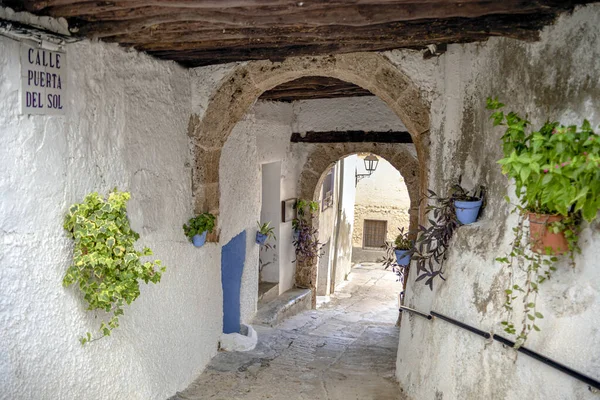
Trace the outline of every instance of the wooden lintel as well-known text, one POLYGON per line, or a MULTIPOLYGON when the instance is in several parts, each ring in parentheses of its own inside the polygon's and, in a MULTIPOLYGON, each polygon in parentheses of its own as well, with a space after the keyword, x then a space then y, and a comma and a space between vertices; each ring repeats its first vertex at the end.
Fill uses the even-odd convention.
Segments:
POLYGON ((291 142, 296 143, 413 143, 410 133, 403 131, 375 132, 371 131, 336 131, 318 132, 310 131, 303 134, 296 132, 292 133, 291 142))

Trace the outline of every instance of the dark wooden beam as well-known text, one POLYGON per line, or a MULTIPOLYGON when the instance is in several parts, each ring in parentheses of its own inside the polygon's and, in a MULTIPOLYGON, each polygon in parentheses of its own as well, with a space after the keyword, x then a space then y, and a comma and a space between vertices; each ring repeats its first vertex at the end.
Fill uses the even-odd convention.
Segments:
POLYGON ((289 102, 301 100, 347 97, 368 96, 374 96, 371 92, 356 85, 335 78, 315 76, 305 77, 288 82, 274 88, 264 93, 260 97, 261 100, 279 101, 289 102))
POLYGON ((280 32, 274 37, 247 36, 243 39, 219 41, 192 42, 178 41, 167 43, 156 42, 148 45, 140 45, 124 42, 125 38, 119 39, 124 46, 132 46, 159 58, 174 60, 188 67, 193 67, 244 60, 254 60, 269 59, 276 62, 292 56, 309 56, 357 52, 384 51, 401 48, 422 49, 431 44, 464 43, 484 40, 493 36, 502 36, 529 41, 539 40, 539 30, 554 21, 554 15, 536 15, 512 16, 505 15, 468 19, 433 20, 393 23, 380 26, 372 26, 359 28, 327 27, 307 31, 299 28, 294 31, 280 32))
POLYGON ((411 135, 407 132, 396 131, 386 132, 362 131, 335 131, 319 132, 309 131, 303 135, 300 133, 292 133, 291 142, 296 143, 413 143, 411 135))
POLYGON ((335 54, 363 51, 381 51, 402 48, 422 49, 431 44, 463 43, 482 40, 492 36, 502 36, 525 40, 538 40, 540 28, 553 22, 558 14, 579 4, 595 2, 599 0, 307 0, 112 0, 2 0, 3 4, 40 14, 67 18, 72 31, 78 35, 114 42, 146 52, 159 58, 173 60, 190 67, 229 62, 262 59, 281 60, 290 56, 335 54))
MULTIPOLYGON (((232 26, 243 26, 251 22, 252 26, 270 27, 302 23, 309 26, 334 25, 361 26, 391 22, 424 19, 462 17, 470 18, 496 14, 523 14, 542 11, 546 9, 569 6, 574 1, 524 0, 386 0, 342 0, 300 1, 296 0, 248 1, 231 0, 213 1, 183 0, 119 0, 113 1, 49 0, 25 1, 25 6, 32 11, 43 10, 50 15, 68 18, 77 17, 92 21, 112 21, 102 26, 102 34, 123 29, 119 21, 128 22, 132 25, 141 24, 148 26, 171 22, 176 22, 196 20, 206 23, 217 23, 232 26)), ((98 27, 94 26, 92 30, 98 31, 98 27)))

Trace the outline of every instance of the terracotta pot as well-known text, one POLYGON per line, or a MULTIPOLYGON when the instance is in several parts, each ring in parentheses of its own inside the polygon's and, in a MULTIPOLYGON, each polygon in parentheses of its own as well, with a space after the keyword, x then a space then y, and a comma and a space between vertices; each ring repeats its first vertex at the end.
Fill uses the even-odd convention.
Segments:
POLYGON ((532 251, 542 254, 547 254, 546 249, 549 248, 552 255, 559 255, 568 251, 568 243, 564 233, 554 233, 549 230, 551 223, 562 220, 564 216, 558 215, 553 215, 529 213, 530 231, 530 239, 532 251))

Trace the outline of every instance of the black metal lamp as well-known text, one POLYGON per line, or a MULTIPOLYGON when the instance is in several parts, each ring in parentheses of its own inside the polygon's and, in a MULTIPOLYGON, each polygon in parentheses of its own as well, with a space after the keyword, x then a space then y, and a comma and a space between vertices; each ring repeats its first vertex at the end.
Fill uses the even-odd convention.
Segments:
POLYGON ((379 160, 378 159, 375 155, 371 154, 369 154, 364 160, 365 168, 369 175, 373 173, 376 169, 378 165, 379 160))
POLYGON ((370 176, 376 169, 378 165, 379 160, 378 159, 375 155, 371 154, 370 154, 364 159, 364 163, 367 174, 359 174, 355 171, 356 181, 356 185, 360 179, 370 176))

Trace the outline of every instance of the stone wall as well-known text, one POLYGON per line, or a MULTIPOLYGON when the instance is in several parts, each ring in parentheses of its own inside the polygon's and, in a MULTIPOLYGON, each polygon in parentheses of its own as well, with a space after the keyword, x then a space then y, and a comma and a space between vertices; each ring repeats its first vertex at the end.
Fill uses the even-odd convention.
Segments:
MULTIPOLYGON (((564 124, 579 123, 587 117, 595 128, 600 122, 600 116, 594 106, 600 98, 600 71, 597 61, 600 56, 600 6, 579 7, 572 15, 563 15, 555 25, 545 29, 539 42, 525 43, 509 39, 490 39, 486 43, 449 46, 448 52, 436 60, 425 62, 422 71, 430 70, 430 79, 420 81, 431 101, 431 136, 430 188, 444 193, 449 185, 461 179, 468 189, 480 183, 488 187, 488 206, 477 223, 459 228, 453 239, 445 269, 446 282, 438 280, 432 292, 420 282, 415 282, 415 268, 411 271, 406 298, 406 305, 425 311, 434 310, 484 330, 506 335, 502 330, 504 290, 507 282, 507 273, 494 259, 508 251, 515 218, 502 196, 513 191, 496 162, 503 154, 499 140, 503 129, 493 128, 484 104, 487 96, 499 96, 509 110, 517 110, 528 115, 534 126, 540 126, 547 118, 560 120, 564 124)), ((489 343, 467 331, 438 320, 430 321, 403 313, 397 364, 397 377, 406 394, 413 399, 523 399, 598 399, 585 384, 496 342, 489 343)), ((542 331, 531 335, 527 347, 597 379, 600 368, 600 359, 590 350, 600 347, 600 273, 596 261, 600 255, 600 227, 597 222, 583 225, 580 242, 583 252, 576 256, 576 268, 571 268, 563 259, 551 280, 542 285, 537 301, 544 318, 539 324, 542 331)), ((403 57, 390 56, 402 68, 403 57)))
MULTIPOLYGON (((363 248, 363 241, 364 219, 387 221, 387 229, 386 240, 393 242, 399 233, 399 228, 409 229, 410 219, 409 213, 411 205, 408 190, 399 171, 384 159, 380 159, 376 170, 369 176, 360 180, 356 187, 356 198, 354 210, 354 228, 352 240, 353 250, 353 262, 375 261, 385 256, 384 249, 363 248)), ((365 173, 363 160, 364 156, 359 158, 359 173, 365 173)))
POLYGON ((172 63, 156 61, 142 54, 127 51, 117 46, 85 41, 67 46, 69 92, 64 116, 20 116, 19 102, 20 84, 19 43, 0 36, 0 190, 2 197, 0 204, 0 375, 1 398, 9 399, 165 399, 188 385, 216 353, 221 327, 220 247, 213 243, 195 249, 184 235, 181 227, 193 214, 191 175, 193 161, 186 129, 191 110, 189 72, 172 63), (97 332, 102 314, 85 311, 85 303, 76 287, 62 288, 62 278, 72 258, 72 243, 62 227, 64 215, 71 204, 82 201, 86 194, 95 191, 105 194, 114 187, 131 193, 128 212, 132 227, 142 235, 138 244, 149 246, 168 268, 158 285, 141 285, 141 294, 120 319, 120 326, 111 336, 82 347, 77 339, 88 331, 97 332))

